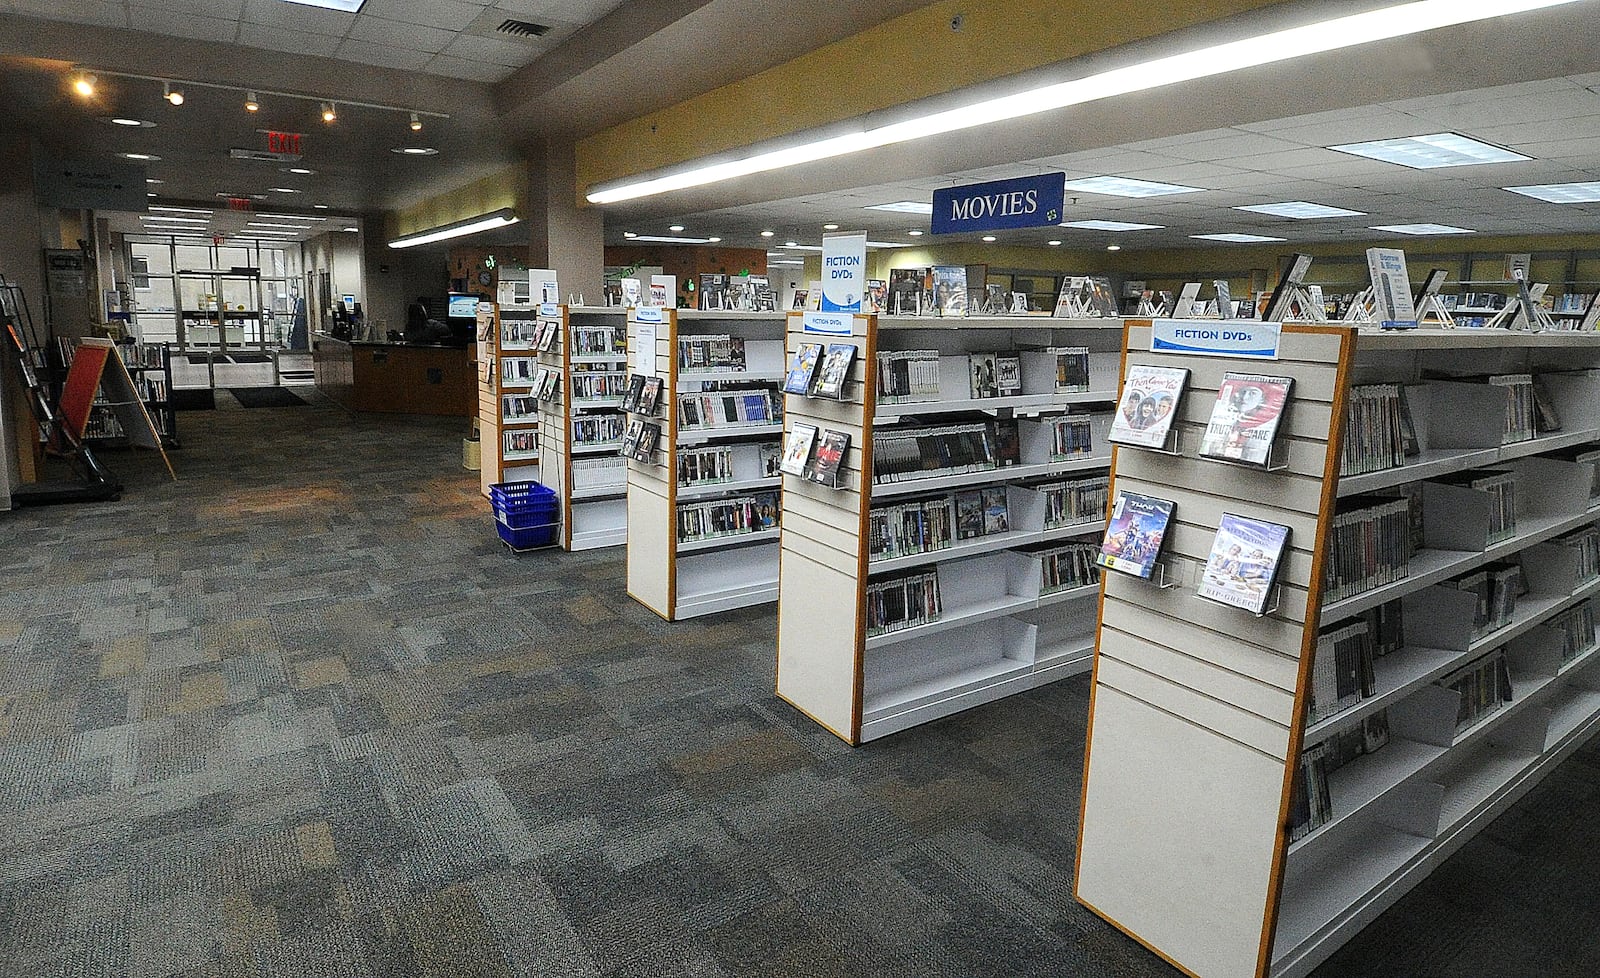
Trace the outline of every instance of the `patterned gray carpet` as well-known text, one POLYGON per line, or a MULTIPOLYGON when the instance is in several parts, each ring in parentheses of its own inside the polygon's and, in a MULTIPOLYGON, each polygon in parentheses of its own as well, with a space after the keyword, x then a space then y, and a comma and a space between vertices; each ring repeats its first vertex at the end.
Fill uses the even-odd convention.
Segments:
MULTIPOLYGON (((0 974, 9 978, 396 978, 822 976, 1101 976, 1170 978, 1175 972, 1071 902, 1070 886, 1087 686, 1075 679, 852 751, 773 698, 773 624, 770 607, 670 627, 623 596, 621 552, 511 556, 498 544, 473 474, 460 469, 460 422, 360 418, 318 407, 185 413, 175 485, 149 456, 112 454, 108 463, 129 487, 122 503, 0 514, 0 974)), ((1318 975, 1596 974, 1593 931, 1600 890, 1595 749, 1588 750, 1318 975)))

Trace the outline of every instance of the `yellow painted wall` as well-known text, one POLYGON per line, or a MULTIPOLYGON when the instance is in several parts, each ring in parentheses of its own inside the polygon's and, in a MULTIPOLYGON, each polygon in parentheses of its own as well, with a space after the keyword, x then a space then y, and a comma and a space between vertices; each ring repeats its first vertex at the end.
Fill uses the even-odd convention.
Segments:
POLYGON ((415 205, 390 213, 387 232, 393 238, 471 218, 506 207, 515 208, 524 219, 528 218, 528 180, 526 167, 512 166, 451 191, 425 200, 415 205))
POLYGON ((940 94, 1273 4, 1271 0, 1195 0, 1155 8, 1141 0, 947 0, 896 18, 778 66, 586 138, 577 145, 577 185, 580 197, 590 186, 940 94), (959 13, 965 24, 960 32, 951 31, 951 19, 959 13))

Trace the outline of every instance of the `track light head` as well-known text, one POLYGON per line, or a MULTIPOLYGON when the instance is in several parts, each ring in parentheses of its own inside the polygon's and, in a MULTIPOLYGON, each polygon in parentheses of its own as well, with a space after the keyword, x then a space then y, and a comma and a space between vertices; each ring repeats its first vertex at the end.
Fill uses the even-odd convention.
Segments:
POLYGON ((424 126, 416 112, 410 112, 409 127, 412 132, 420 132, 424 126))
POLYGON ((337 116, 333 103, 329 102, 324 102, 321 106, 321 117, 324 122, 328 124, 336 122, 337 116))
POLYGON ((84 72, 76 78, 73 84, 74 89, 81 97, 90 98, 95 96, 97 80, 96 76, 84 72))
POLYGON ((169 82, 163 82, 163 98, 173 106, 180 106, 184 104, 185 98, 181 89, 173 88, 169 82))
POLYGON ((244 105, 246 112, 255 113, 260 110, 260 105, 256 93, 252 91, 249 91, 244 105))

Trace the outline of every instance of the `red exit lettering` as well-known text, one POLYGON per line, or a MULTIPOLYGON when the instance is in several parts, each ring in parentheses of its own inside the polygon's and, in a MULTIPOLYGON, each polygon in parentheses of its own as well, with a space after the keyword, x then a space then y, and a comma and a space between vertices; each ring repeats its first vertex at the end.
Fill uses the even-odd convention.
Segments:
POLYGON ((297 155, 302 155, 302 134, 279 132, 267 132, 269 152, 297 155))

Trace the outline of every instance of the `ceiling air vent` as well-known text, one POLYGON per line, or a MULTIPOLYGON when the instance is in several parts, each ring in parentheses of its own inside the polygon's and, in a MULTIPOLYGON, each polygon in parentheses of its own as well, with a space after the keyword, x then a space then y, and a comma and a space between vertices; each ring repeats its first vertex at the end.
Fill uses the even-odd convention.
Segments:
POLYGON ((497 29, 498 33, 521 38, 534 38, 541 37, 549 32, 551 28, 549 26, 513 19, 507 19, 502 22, 497 29))

